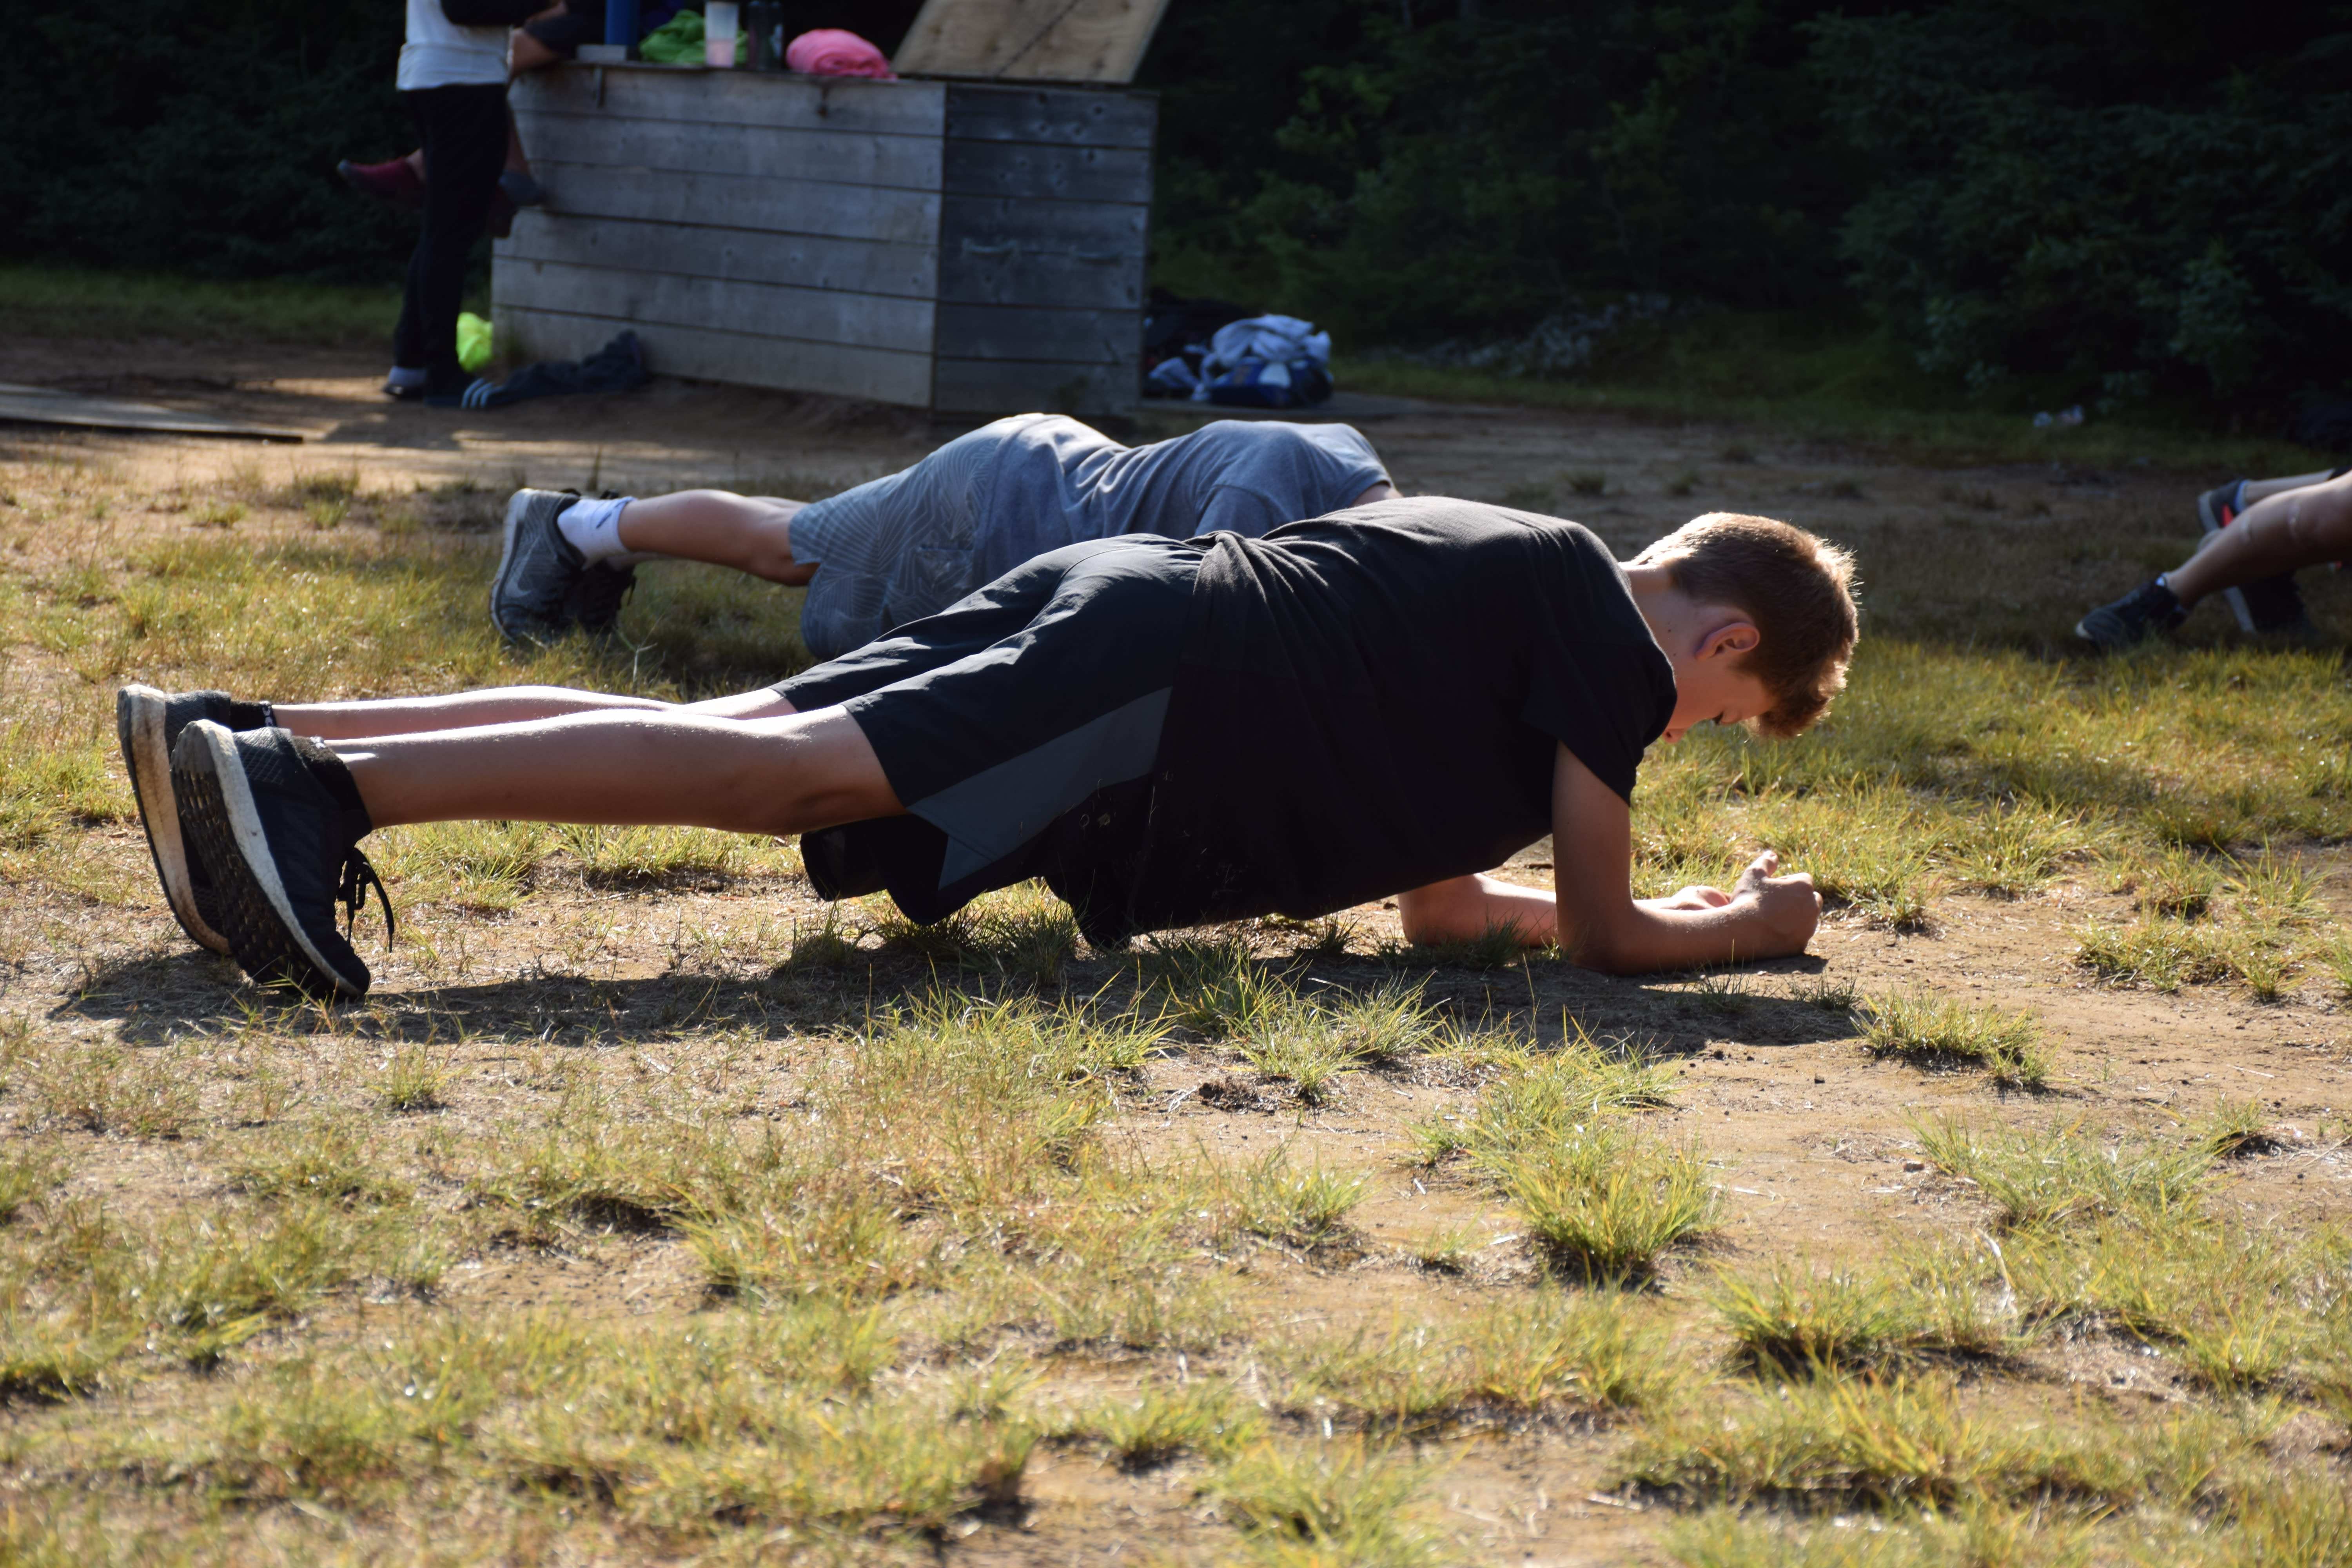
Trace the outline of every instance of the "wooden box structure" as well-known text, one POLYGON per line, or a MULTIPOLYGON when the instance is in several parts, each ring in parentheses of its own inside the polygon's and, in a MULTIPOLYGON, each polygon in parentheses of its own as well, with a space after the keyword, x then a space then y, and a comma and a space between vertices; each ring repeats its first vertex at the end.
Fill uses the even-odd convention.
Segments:
POLYGON ((625 327, 637 331, 651 367, 660 374, 864 398, 961 415, 1129 408, 1138 392, 1156 98, 1129 89, 941 80, 886 81, 644 66, 567 66, 518 79, 510 98, 548 202, 521 215, 495 250, 493 298, 500 341, 530 359, 583 358, 625 327))

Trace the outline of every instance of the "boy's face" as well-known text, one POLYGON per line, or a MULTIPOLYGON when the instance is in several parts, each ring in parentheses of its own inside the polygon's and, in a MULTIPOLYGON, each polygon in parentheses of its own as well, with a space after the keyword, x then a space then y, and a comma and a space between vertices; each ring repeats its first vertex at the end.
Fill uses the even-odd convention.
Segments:
POLYGON ((1754 627, 1742 622, 1715 629, 1715 634, 1666 650, 1675 676, 1677 702, 1662 739, 1674 742, 1696 724, 1707 721, 1732 725, 1769 711, 1774 699, 1761 681, 1737 668, 1745 653, 1757 644, 1754 627))

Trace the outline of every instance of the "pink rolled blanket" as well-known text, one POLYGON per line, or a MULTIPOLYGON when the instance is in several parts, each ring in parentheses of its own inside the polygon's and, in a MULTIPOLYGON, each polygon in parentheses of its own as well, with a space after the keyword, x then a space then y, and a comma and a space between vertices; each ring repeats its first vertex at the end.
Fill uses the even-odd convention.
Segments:
POLYGON ((787 68, 796 73, 897 80, 887 59, 875 45, 853 33, 840 29, 814 29, 793 37, 786 51, 787 68))

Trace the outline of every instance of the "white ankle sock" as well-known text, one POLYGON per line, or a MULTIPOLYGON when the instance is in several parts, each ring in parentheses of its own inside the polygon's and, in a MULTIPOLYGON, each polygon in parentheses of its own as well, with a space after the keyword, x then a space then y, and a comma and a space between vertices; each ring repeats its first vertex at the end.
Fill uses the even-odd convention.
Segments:
POLYGON ((618 526, 622 511, 635 498, 622 498, 607 500, 578 500, 561 513, 556 522, 564 538, 581 552, 590 564, 631 553, 620 540, 618 526))

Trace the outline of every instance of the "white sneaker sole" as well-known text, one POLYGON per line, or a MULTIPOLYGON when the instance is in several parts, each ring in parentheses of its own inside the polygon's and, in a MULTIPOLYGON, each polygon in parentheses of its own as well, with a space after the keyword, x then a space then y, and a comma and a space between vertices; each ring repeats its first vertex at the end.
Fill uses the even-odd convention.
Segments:
POLYGON ((231 952, 229 941, 203 919, 194 899, 188 857, 170 774, 170 756, 164 742, 167 696, 156 689, 135 683, 119 689, 117 703, 118 737, 150 850, 170 910, 187 935, 205 948, 226 955, 231 952))
POLYGON ((219 847, 236 860, 214 870, 217 898, 237 962, 257 979, 287 981, 315 995, 327 989, 353 997, 364 995, 368 984, 347 978, 314 946, 291 909, 230 731, 212 721, 199 720, 184 730, 173 756, 178 771, 191 779, 191 810, 216 813, 212 833, 197 830, 209 850, 216 837, 228 840, 219 847), (306 968, 326 985, 306 984, 299 969, 306 968))

